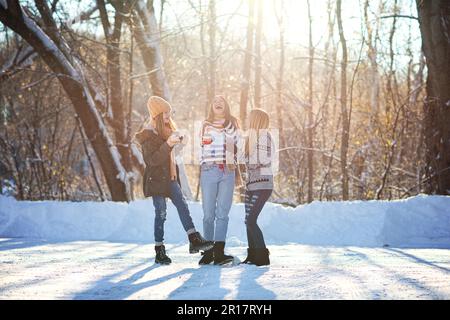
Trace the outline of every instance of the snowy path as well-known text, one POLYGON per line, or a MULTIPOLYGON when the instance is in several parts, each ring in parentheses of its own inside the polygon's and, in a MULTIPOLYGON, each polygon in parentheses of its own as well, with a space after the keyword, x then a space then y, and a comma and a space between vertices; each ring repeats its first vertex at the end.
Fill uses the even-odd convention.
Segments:
MULTIPOLYGON (((239 266, 218 267, 197 265, 198 255, 188 255, 186 245, 168 245, 169 252, 174 262, 171 266, 158 266, 153 263, 153 244, 117 243, 97 241, 47 242, 40 240, 16 239, 0 239, 0 299, 215 299, 450 299, 450 249, 413 249, 311 246, 294 244, 281 246, 270 246, 272 263, 271 267, 239 266)), ((243 258, 246 249, 242 247, 231 247, 226 251, 243 258)))

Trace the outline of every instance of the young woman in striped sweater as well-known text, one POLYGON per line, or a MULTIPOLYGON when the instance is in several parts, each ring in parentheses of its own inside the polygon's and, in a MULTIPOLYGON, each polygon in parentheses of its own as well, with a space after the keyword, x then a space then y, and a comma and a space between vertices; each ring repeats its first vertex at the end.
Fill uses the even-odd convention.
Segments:
POLYGON ((264 111, 260 109, 253 109, 249 115, 249 133, 246 141, 244 150, 246 166, 246 180, 245 209, 246 215, 245 220, 248 242, 248 256, 242 263, 253 264, 260 266, 270 264, 269 253, 264 240, 263 234, 257 223, 257 219, 273 190, 273 182, 272 161, 273 149, 272 137, 268 131, 269 125, 269 115, 264 111))
POLYGON ((225 255, 224 250, 229 218, 228 216, 232 204, 234 189, 236 181, 236 176, 239 172, 236 159, 237 149, 237 145, 239 141, 239 128, 238 121, 235 117, 231 115, 230 106, 223 96, 218 95, 214 99, 210 108, 208 118, 203 122, 201 134, 202 143, 201 150, 201 170, 200 179, 202 195, 202 201, 204 216, 203 220, 204 236, 208 241, 215 241, 213 248, 204 252, 199 264, 203 265, 213 263, 219 265, 233 261, 233 256, 225 255))

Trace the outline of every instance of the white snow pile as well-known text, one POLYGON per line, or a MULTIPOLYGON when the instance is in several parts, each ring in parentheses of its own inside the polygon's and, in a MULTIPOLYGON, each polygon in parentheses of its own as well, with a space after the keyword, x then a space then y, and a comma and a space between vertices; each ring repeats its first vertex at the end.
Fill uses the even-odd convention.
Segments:
MULTIPOLYGON (((450 248, 450 197, 421 195, 404 200, 386 201, 317 202, 292 208, 287 208, 277 204, 267 203, 259 219, 259 224, 269 245, 292 243, 331 246, 347 246, 378 247, 386 245, 402 247, 450 248)), ((129 203, 103 202, 18 201, 11 197, 0 196, 0 237, 9 238, 19 237, 60 241, 83 240, 96 240, 138 242, 153 242, 154 207, 151 199, 139 200, 129 203)), ((228 233, 227 246, 246 246, 245 216, 243 204, 234 204, 231 209, 228 233)), ((174 207, 169 199, 165 227, 165 241, 169 243, 185 243, 187 238, 174 207)), ((198 230, 202 231, 202 203, 188 202, 194 222, 198 230)))

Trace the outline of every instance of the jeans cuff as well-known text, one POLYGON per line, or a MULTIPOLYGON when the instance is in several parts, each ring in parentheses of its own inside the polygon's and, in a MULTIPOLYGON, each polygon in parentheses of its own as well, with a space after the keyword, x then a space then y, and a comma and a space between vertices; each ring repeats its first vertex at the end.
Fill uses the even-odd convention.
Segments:
POLYGON ((196 229, 194 228, 192 228, 186 231, 187 235, 189 235, 195 233, 196 233, 196 229))

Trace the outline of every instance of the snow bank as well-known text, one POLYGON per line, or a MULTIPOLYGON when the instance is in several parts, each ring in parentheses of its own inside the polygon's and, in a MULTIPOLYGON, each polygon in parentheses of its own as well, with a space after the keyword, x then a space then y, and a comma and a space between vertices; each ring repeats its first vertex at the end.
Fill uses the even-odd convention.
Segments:
MULTIPOLYGON (((261 214, 259 224, 265 235, 268 244, 298 243, 303 244, 341 246, 361 246, 374 247, 386 245, 401 247, 441 247, 450 248, 450 197, 421 195, 404 200, 392 201, 315 202, 295 208, 286 208, 280 205, 268 203, 261 214)), ((70 240, 92 240, 152 242, 154 211, 152 199, 140 200, 129 203, 97 202, 16 201, 13 197, 0 196, 0 237, 21 237, 63 241, 70 240)), ((246 235, 244 221, 244 204, 234 204, 231 210, 227 246, 240 246, 246 244, 246 235)), ((165 228, 165 241, 171 243, 186 242, 186 237, 173 204, 168 200, 168 213, 165 228)), ((201 203, 189 202, 194 222, 198 229, 202 231, 202 212, 201 203)))

